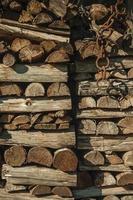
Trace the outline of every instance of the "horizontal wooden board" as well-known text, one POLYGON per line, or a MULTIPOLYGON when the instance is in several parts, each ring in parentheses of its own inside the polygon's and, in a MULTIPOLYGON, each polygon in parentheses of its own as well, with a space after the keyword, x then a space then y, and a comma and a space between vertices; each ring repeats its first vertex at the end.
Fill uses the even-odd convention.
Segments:
POLYGON ((2 64, 0 64, 0 82, 5 82, 3 81, 10 82, 67 82, 68 78, 68 74, 67 65, 61 64, 62 65, 58 65, 52 64, 54 65, 46 64, 33 64, 29 65, 25 64, 17 64, 11 68, 2 64))
POLYGON ((91 118, 89 119, 93 118, 97 119, 106 118, 116 118, 129 117, 133 117, 133 113, 132 109, 131 111, 113 111, 109 110, 97 109, 93 109, 89 110, 86 110, 78 111, 77 116, 77 118, 81 119, 84 118, 86 119, 91 118))
POLYGON ((31 113, 40 112, 54 111, 63 110, 71 110, 72 106, 71 104, 71 100, 70 98, 60 99, 52 99, 44 98, 36 100, 32 99, 13 98, 12 98, 0 98, 0 112, 14 112, 18 113, 23 112, 33 112, 31 113))
POLYGON ((133 194, 133 190, 125 187, 126 188, 122 187, 118 187, 108 188, 103 188, 91 187, 89 188, 77 190, 74 190, 74 197, 77 199, 83 198, 96 197, 102 196, 113 195, 124 195, 133 194))
POLYGON ((9 183, 19 185, 38 185, 57 186, 76 186, 77 184, 77 175, 75 174, 69 174, 65 172, 59 170, 42 167, 31 166, 23 167, 18 167, 14 168, 10 166, 6 165, 3 165, 2 169, 3 175, 2 175, 4 180, 5 178, 8 182, 9 183))
POLYGON ((129 137, 119 136, 114 137, 106 138, 102 136, 96 137, 91 137, 87 135, 78 135, 77 142, 78 149, 87 149, 91 150, 106 151, 128 151, 133 150, 133 137, 129 137))
POLYGON ((18 144, 26 146, 39 146, 53 148, 55 149, 60 148, 67 147, 71 147, 75 146, 76 142, 75 133, 74 131, 70 131, 64 132, 63 131, 59 132, 46 132, 36 131, 32 132, 23 130, 24 131, 5 131, 0 133, 0 144, 3 145, 13 145, 18 144))

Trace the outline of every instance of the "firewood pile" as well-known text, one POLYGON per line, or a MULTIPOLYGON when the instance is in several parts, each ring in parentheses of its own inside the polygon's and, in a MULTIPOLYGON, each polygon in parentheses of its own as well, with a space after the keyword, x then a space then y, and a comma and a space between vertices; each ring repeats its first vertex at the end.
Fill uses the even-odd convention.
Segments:
POLYGON ((0 200, 6 199, 17 200, 79 200, 133 200, 133 195, 133 82, 133 34, 132 32, 133 24, 128 3, 121 0, 78 1, 60 0, 1 0, 0 15, 0 164, 1 168, 0 177, 0 200))

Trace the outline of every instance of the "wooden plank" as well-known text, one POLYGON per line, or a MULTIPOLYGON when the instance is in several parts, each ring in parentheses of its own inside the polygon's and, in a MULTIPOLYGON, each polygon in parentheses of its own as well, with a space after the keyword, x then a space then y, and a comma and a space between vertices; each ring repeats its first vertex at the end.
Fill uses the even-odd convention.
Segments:
POLYGON ((132 169, 129 167, 124 166, 126 165, 121 164, 117 165, 113 165, 99 166, 93 166, 89 165, 91 166, 88 165, 88 166, 81 163, 79 166, 79 169, 82 171, 104 171, 119 172, 132 172, 132 169))
POLYGON ((78 142, 77 143, 78 149, 87 149, 91 150, 106 151, 128 151, 133 150, 133 137, 118 136, 110 138, 106 138, 102 136, 96 137, 91 137, 87 135, 83 134, 85 135, 78 135, 78 139, 77 137, 78 142))
POLYGON ((61 64, 63 65, 59 65, 41 64, 34 64, 30 65, 24 64, 17 64, 11 68, 8 67, 2 64, 0 64, 0 82, 6 81, 7 82, 67 82, 68 78, 68 74, 67 65, 61 64))
POLYGON ((97 197, 101 196, 114 195, 128 195, 133 194, 133 190, 131 189, 129 189, 125 187, 120 187, 106 188, 102 188, 90 187, 85 189, 75 190, 73 191, 74 195, 75 198, 78 199, 82 198, 97 197))
POLYGON ((28 193, 24 192, 21 193, 20 191, 18 196, 18 193, 7 193, 4 189, 0 189, 0 200, 74 200, 74 198, 63 198, 56 195, 53 195, 41 197, 37 198, 39 197, 32 196, 28 193))
MULTIPOLYGON (((81 96, 92 96, 90 95, 94 96, 103 95, 108 95, 107 90, 110 85, 110 81, 109 80, 105 80, 103 81, 99 81, 98 83, 95 81, 82 81, 77 84, 78 90, 78 95, 81 96)), ((132 79, 131 81, 126 80, 128 81, 124 81, 125 85, 128 87, 128 94, 131 95, 133 94, 133 83, 132 79)), ((116 91, 114 91, 114 94, 116 95, 119 93, 116 91)))
POLYGON ((8 165, 3 165, 2 170, 2 178, 5 179, 10 183, 18 185, 38 185, 57 186, 76 186, 77 184, 77 178, 76 174, 69 174, 59 170, 42 167, 30 166, 22 167, 18 167, 14 168, 8 165))
POLYGON ((24 130, 22 131, 9 131, 1 132, 0 135, 0 144, 3 145, 15 145, 16 143, 21 145, 28 146, 36 146, 47 147, 56 149, 58 148, 71 147, 75 146, 76 142, 75 133, 74 131, 60 132, 46 132, 36 131, 32 132, 24 130))
POLYGON ((72 106, 71 103, 71 99, 69 98, 62 99, 57 98, 59 99, 53 98, 55 99, 42 98, 37 100, 31 99, 13 98, 0 98, 0 112, 14 112, 18 113, 23 112, 33 112, 31 113, 40 112, 54 111, 63 110, 71 110, 72 106))
POLYGON ((86 110, 78 111, 77 116, 77 118, 81 119, 85 118, 86 119, 91 118, 89 119, 93 118, 97 119, 104 118, 116 118, 129 117, 133 117, 133 112, 132 110, 128 111, 114 111, 108 110, 96 109, 92 109, 90 110, 86 110))
MULTIPOLYGON (((85 61, 77 61, 75 62, 76 66, 76 68, 75 72, 78 73, 96 73, 97 71, 97 69, 96 64, 94 59, 89 59, 85 61)), ((133 61, 132 63, 133 58, 131 57, 124 57, 126 56, 122 57, 112 58, 110 60, 110 66, 109 70, 115 69, 116 67, 120 69, 124 69, 122 68, 128 69, 133 68, 133 61)))
POLYGON ((28 38, 32 40, 39 41, 48 40, 52 40, 60 42, 69 42, 69 37, 64 37, 48 33, 41 32, 37 31, 29 30, 25 28, 22 28, 9 25, 4 24, 0 24, 0 32, 5 33, 3 34, 11 35, 17 37, 17 36, 28 38))

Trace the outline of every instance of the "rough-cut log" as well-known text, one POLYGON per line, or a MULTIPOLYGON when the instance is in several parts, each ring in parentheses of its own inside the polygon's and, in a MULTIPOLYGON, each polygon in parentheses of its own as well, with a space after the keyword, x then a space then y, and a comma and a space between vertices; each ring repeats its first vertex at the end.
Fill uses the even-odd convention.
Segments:
POLYGON ((14 83, 0 83, 0 94, 4 96, 8 96, 9 94, 9 96, 13 95, 17 96, 21 96, 22 92, 21 88, 16 84, 14 83))
POLYGON ((126 137, 122 136, 109 138, 105 138, 101 136, 97 137, 91 137, 87 135, 83 134, 85 135, 78 135, 78 148, 81 149, 85 149, 101 151, 128 151, 133 150, 133 141, 132 137, 126 137))
POLYGON ((20 185, 14 185, 7 182, 5 186, 5 191, 8 192, 15 192, 26 191, 27 187, 26 189, 26 186, 20 185))
MULTIPOLYGON (((77 86, 78 88, 78 95, 81 96, 89 96, 93 95, 91 96, 103 95, 107 95, 107 90, 110 84, 108 80, 104 80, 102 81, 102 80, 97 83, 96 81, 83 81, 79 82, 77 86)), ((127 82, 125 82, 125 83, 128 88, 128 92, 129 94, 133 94, 133 81, 131 80, 127 82)), ((115 91, 112 93, 116 95, 119 93, 116 91, 115 91)), ((115 83, 114 85, 116 85, 115 83)))
POLYGON ((118 197, 113 195, 111 195, 104 197, 103 200, 120 200, 118 197))
POLYGON ((3 64, 9 67, 12 67, 16 62, 15 56, 14 55, 10 53, 6 53, 3 58, 2 60, 3 64))
POLYGON ((18 125, 29 123, 30 123, 30 117, 27 115, 19 115, 13 119, 12 122, 13 124, 17 126, 18 125))
POLYGON ((116 118, 129 117, 133 117, 133 112, 131 110, 127 112, 128 111, 124 112, 126 111, 115 111, 107 110, 107 111, 100 109, 90 109, 92 110, 87 110, 79 111, 77 114, 77 118, 81 119, 83 118, 87 119, 89 115, 89 118, 93 118, 97 119, 104 118, 116 118))
POLYGON ((52 193, 59 196, 64 197, 72 197, 73 195, 71 189, 67 187, 55 187, 52 189, 52 193))
POLYGON ((40 131, 33 132, 21 131, 8 131, 6 132, 2 132, 0 135, 0 144, 5 145, 15 145, 16 143, 21 145, 30 146, 37 146, 53 148, 55 149, 67 147, 71 147, 75 146, 76 141, 75 137, 75 133, 74 131, 60 132, 52 132, 54 133, 46 132, 44 133, 40 131))
POLYGON ((118 125, 122 131, 124 135, 125 134, 132 134, 133 132, 133 117, 128 117, 121 119, 118 123, 118 125))
POLYGON ((71 99, 67 98, 65 99, 55 100, 57 99, 52 99, 50 100, 46 98, 43 98, 43 100, 39 99, 40 100, 28 99, 13 99, 1 98, 0 107, 0 112, 18 112, 16 113, 25 112, 33 112, 31 113, 39 112, 63 110, 71 110, 71 99))
POLYGON ((123 159, 125 166, 133 167, 133 151, 128 151, 130 152, 126 152, 123 156, 123 159))
POLYGON ((30 45, 29 45, 21 49, 19 53, 19 58, 21 61, 22 62, 26 62, 30 63, 40 61, 42 58, 44 54, 44 50, 43 49, 40 45, 34 44, 34 45, 32 44, 30 45))
POLYGON ((82 171, 102 171, 117 172, 130 172, 133 170, 131 169, 130 168, 125 166, 125 165, 122 164, 118 165, 112 165, 98 166, 90 166, 92 165, 88 166, 84 165, 85 164, 80 164, 79 169, 82 171))
POLYGON ((128 185, 132 185, 133 183, 133 173, 131 172, 123 172, 125 173, 121 173, 116 176, 117 181, 117 185, 122 186, 128 185))
POLYGON ((111 173, 107 172, 101 172, 96 174, 95 185, 99 187, 104 186, 111 186, 116 185, 116 181, 114 177, 111 173))
POLYGON ((47 13, 43 12, 41 13, 40 13, 34 18, 33 23, 33 24, 38 25, 45 25, 50 24, 53 20, 52 16, 47 13))
POLYGON ((90 97, 84 97, 80 99, 79 105, 79 109, 93 108, 97 107, 96 106, 96 102, 94 98, 90 97))
POLYGON ((55 41, 51 41, 45 40, 40 43, 40 44, 44 50, 44 51, 48 53, 52 51, 54 48, 55 50, 56 44, 56 42, 55 41))
POLYGON ((14 115, 12 114, 2 114, 0 117, 0 123, 3 123, 1 124, 6 123, 10 123, 14 117, 14 115))
POLYGON ((13 146, 6 150, 4 154, 4 158, 6 163, 9 165, 16 167, 17 166, 22 166, 24 163, 26 159, 26 151, 22 146, 16 145, 17 146, 13 146))
POLYGON ((51 193, 51 188, 48 186, 41 185, 37 185, 32 188, 30 190, 31 195, 38 196, 46 195, 50 195, 51 193))
POLYGON ((44 96, 45 94, 45 90, 44 86, 40 83, 32 83, 28 85, 25 91, 25 96, 27 97, 31 97, 44 96))
POLYGON ((96 132, 96 123, 92 120, 87 119, 85 120, 81 120, 80 124, 79 125, 79 131, 84 134, 95 134, 96 132))
MULTIPOLYGON (((69 38, 64 36, 52 35, 54 34, 49 33, 49 34, 44 32, 40 32, 36 30, 36 31, 25 29, 27 28, 23 28, 23 29, 20 27, 13 26, 4 24, 0 24, 0 31, 5 34, 9 35, 11 34, 13 36, 18 37, 22 37, 27 38, 31 40, 39 41, 48 40, 52 40, 62 42, 69 42, 69 38)), ((34 18, 30 16, 32 15, 29 16, 28 17, 29 19, 28 20, 30 21, 34 18)), ((29 15, 29 13, 26 13, 27 16, 27 14, 29 15)), ((24 11, 22 12, 26 12, 28 11, 24 11)))
POLYGON ((46 59, 45 62, 48 63, 63 63, 71 61, 70 60, 69 55, 65 52, 67 51, 65 51, 61 49, 62 50, 57 50, 52 52, 46 59))
MULTIPOLYGON (((38 197, 34 197, 30 195, 32 194, 24 193, 26 192, 22 193, 18 193, 20 194, 16 193, 11 194, 13 193, 7 193, 4 189, 0 189, 0 200, 6 200, 8 199, 13 200, 17 199, 18 200, 38 200, 38 197)), ((74 200, 74 198, 62 198, 56 195, 51 195, 49 196, 39 197, 39 200, 74 200)))
POLYGON ((12 41, 11 48, 11 50, 16 53, 17 52, 18 52, 23 48, 30 45, 31 43, 31 41, 26 39, 16 38, 12 41))
POLYGON ((96 133, 98 135, 118 135, 119 131, 118 127, 117 126, 114 122, 108 121, 102 121, 98 123, 96 133))
POLYGON ((114 153, 110 155, 106 155, 107 162, 111 164, 112 165, 118 165, 123 163, 123 160, 116 154, 114 153))
POLYGON ((104 161, 104 157, 100 152, 96 151, 92 151, 88 152, 88 153, 84 155, 85 163, 87 163, 87 165, 104 165, 105 159, 104 161))
POLYGON ((93 185, 93 181, 91 176, 90 175, 87 171, 82 171, 84 172, 79 172, 78 174, 77 185, 79 188, 90 187, 93 185))
POLYGON ((68 76, 67 69, 67 65, 60 65, 62 66, 57 65, 43 64, 45 65, 40 64, 36 65, 16 64, 18 65, 13 66, 13 68, 8 68, 8 67, 4 65, 0 65, 0 81, 13 82, 52 82, 67 82, 68 76))
POLYGON ((73 172, 76 171, 78 162, 78 160, 76 155, 72 150, 65 148, 64 149, 60 149, 55 152, 54 155, 53 165, 54 167, 63 171, 73 172))
POLYGON ((28 153, 27 160, 28 163, 35 163, 41 165, 45 165, 43 166, 49 167, 51 166, 53 161, 53 157, 51 153, 48 149, 41 147, 34 147, 30 149, 28 153))
POLYGON ((56 16, 58 16, 62 18, 66 15, 67 9, 67 5, 69 1, 67 0, 61 1, 63 0, 50 0, 49 3, 49 10, 53 12, 56 16))
POLYGON ((133 190, 128 188, 119 187, 105 188, 101 189, 103 188, 91 187, 87 187, 89 188, 79 190, 75 190, 73 191, 74 195, 75 198, 78 199, 84 198, 104 196, 111 195, 128 195, 133 194, 133 190))
POLYGON ((70 96, 70 91, 68 87, 65 83, 52 83, 48 88, 47 92, 47 96, 49 97, 60 96, 70 96))
POLYGON ((24 167, 14 168, 7 165, 3 165, 2 171, 3 173, 3 179, 5 179, 10 183, 18 185, 33 185, 37 184, 37 185, 56 186, 76 186, 77 182, 77 178, 75 174, 69 174, 61 171, 48 168, 44 168, 33 166, 24 167))

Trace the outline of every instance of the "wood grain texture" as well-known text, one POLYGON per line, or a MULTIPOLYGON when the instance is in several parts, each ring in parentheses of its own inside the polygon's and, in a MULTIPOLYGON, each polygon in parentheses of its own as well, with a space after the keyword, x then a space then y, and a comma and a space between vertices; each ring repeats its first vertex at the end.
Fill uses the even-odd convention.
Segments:
POLYGON ((0 81, 2 82, 6 81, 7 82, 67 82, 68 78, 67 65, 59 65, 41 64, 34 64, 30 65, 22 64, 17 64, 11 68, 8 67, 2 64, 0 64, 0 81))

